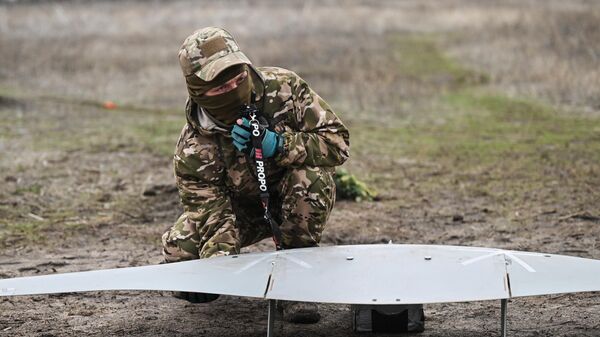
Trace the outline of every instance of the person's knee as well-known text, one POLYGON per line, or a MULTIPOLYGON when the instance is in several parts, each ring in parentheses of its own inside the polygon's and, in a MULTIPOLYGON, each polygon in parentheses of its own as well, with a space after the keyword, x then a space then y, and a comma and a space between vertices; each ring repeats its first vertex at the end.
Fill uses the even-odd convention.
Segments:
POLYGON ((281 226, 283 246, 289 248, 317 246, 320 241, 322 232, 324 228, 335 201, 335 186, 330 169, 326 168, 311 167, 291 170, 287 178, 287 187, 284 191, 284 199, 282 207, 282 222, 281 226))
POLYGON ((194 225, 189 220, 186 213, 184 213, 171 228, 170 228, 162 235, 163 255, 166 262, 174 262, 195 259, 199 258, 198 250, 199 244, 199 236, 194 225))
POLYGON ((205 244, 201 250, 200 254, 200 258, 207 258, 221 256, 235 255, 239 253, 240 249, 237 243, 215 242, 210 241, 205 244))
POLYGON ((231 222, 224 225, 212 236, 203 244, 200 250, 200 258, 204 258, 227 255, 234 255, 240 253, 239 231, 231 222))
POLYGON ((332 207, 335 200, 335 183, 333 179, 332 168, 310 167, 299 168, 291 169, 286 175, 281 191, 285 198, 293 197, 303 199, 309 202, 319 202, 315 206, 325 208, 332 207))

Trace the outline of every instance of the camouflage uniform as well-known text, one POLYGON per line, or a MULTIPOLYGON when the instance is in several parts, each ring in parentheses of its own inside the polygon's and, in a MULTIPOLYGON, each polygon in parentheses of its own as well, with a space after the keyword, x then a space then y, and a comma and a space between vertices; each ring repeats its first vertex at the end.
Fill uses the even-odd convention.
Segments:
MULTIPOLYGON (((349 155, 349 137, 347 129, 326 103, 297 75, 291 71, 273 67, 255 68, 251 66, 255 93, 255 103, 269 123, 269 128, 281 134, 284 138, 283 150, 274 157, 265 161, 267 180, 270 191, 270 212, 282 231, 282 247, 287 248, 316 246, 320 241, 322 232, 333 206, 335 197, 335 185, 332 177, 336 166, 342 164, 349 155)), ((187 121, 178 140, 174 157, 174 169, 179 193, 185 210, 177 221, 162 237, 165 259, 170 262, 219 255, 238 254, 241 248, 272 236, 270 228, 263 218, 253 160, 234 147, 227 127, 215 120, 192 100, 188 99, 186 110, 187 121)))

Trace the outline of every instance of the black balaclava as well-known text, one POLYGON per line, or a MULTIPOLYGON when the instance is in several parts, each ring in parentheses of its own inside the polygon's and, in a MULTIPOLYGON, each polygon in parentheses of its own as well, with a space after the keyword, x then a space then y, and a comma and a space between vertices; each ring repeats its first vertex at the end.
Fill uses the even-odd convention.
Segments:
POLYGON ((211 81, 207 82, 194 75, 187 76, 186 80, 188 91, 190 98, 209 113, 213 117, 219 121, 227 125, 233 125, 240 116, 240 109, 241 105, 250 103, 251 94, 253 90, 253 84, 250 72, 246 64, 239 64, 227 68, 211 81), (248 76, 234 89, 228 92, 214 96, 208 96, 204 94, 209 90, 221 86, 244 71, 248 72, 248 76))

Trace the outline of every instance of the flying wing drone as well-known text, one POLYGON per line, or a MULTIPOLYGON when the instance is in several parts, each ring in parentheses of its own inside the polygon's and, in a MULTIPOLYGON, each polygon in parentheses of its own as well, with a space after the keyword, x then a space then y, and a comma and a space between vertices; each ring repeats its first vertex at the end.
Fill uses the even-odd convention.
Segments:
POLYGON ((0 296, 31 295, 70 292, 119 290, 158 290, 200 292, 260 298, 269 301, 267 336, 273 336, 275 300, 284 300, 365 305, 398 305, 493 300, 501 300, 501 335, 506 336, 507 299, 518 297, 577 292, 600 291, 600 260, 596 260, 558 255, 470 247, 425 245, 400 245, 388 244, 321 247, 246 254, 158 265, 17 278, 0 280, 0 296))

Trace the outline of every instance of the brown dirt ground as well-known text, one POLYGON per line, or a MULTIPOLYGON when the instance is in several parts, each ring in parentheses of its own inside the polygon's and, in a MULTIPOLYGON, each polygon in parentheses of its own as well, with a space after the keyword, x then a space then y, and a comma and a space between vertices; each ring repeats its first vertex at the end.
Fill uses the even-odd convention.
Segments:
MULTIPOLYGON (((380 202, 338 202, 324 234, 323 244, 414 243, 483 246, 600 258, 596 243, 600 236, 598 206, 600 199, 600 168, 597 155, 584 156, 585 148, 598 149, 598 91, 583 92, 557 85, 564 77, 539 75, 558 65, 586 75, 587 83, 599 83, 589 69, 597 66, 598 50, 581 50, 580 63, 569 63, 572 56, 558 51, 545 60, 549 48, 569 48, 569 24, 582 21, 581 45, 597 37, 588 15, 597 19, 598 6, 591 2, 527 1, 485 2, 455 0, 442 3, 434 1, 311 3, 267 1, 249 2, 100 2, 96 1, 0 4, 0 278, 155 264, 161 262, 159 237, 181 212, 171 173, 170 152, 183 122, 180 106, 186 97, 175 55, 181 40, 199 26, 220 25, 231 29, 257 64, 277 65, 296 70, 339 110, 352 131, 354 152, 346 167, 381 192, 380 202), (503 95, 531 98, 566 109, 563 114, 585 115, 595 133, 569 142, 565 151, 556 139, 545 145, 549 150, 529 163, 521 153, 478 161, 465 152, 432 152, 400 143, 395 131, 373 123, 373 115, 406 131, 425 122, 440 126, 456 117, 440 95, 451 95, 472 80, 478 88, 503 95), (437 53, 428 41, 442 37, 440 47, 473 71, 466 71, 441 56, 431 61, 444 66, 434 75, 412 64, 390 71, 398 62, 387 37, 390 33, 402 35, 422 34, 426 39, 400 38, 400 46, 425 47, 428 56, 437 53), (553 27, 553 45, 522 42, 523 36, 539 42, 535 32, 543 17, 543 27, 553 27), (382 150, 370 151, 373 124, 384 136, 382 150), (98 103, 108 99, 116 101, 121 109, 103 110, 98 103), (536 57, 535 68, 522 64, 527 56, 536 57), (530 46, 525 55, 510 51, 524 45, 530 46)), ((225 296, 210 304, 190 305, 162 292, 113 292, 0 298, 0 336, 222 336, 264 336, 266 324, 266 301, 225 296)), ((509 304, 509 336, 600 336, 600 302, 595 292, 516 299, 509 304)), ((420 336, 495 336, 499 330, 499 302, 426 305, 426 331, 420 336)), ((315 325, 276 324, 277 336, 352 336, 350 307, 343 305, 321 305, 323 320, 315 325)), ((263 251, 273 249, 268 239, 245 251, 263 251)), ((401 49, 401 60, 429 60, 401 49)), ((423 144, 444 142, 431 130, 423 144)))

